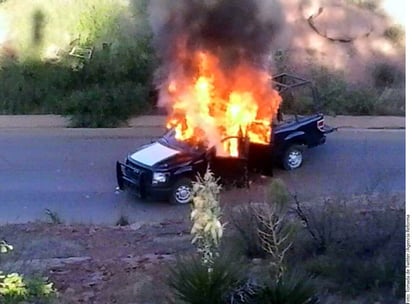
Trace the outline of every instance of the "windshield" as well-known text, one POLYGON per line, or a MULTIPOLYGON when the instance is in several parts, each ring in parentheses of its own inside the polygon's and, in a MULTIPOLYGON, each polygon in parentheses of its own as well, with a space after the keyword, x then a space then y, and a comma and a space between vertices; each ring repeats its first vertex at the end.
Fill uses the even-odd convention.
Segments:
POLYGON ((193 143, 186 141, 182 141, 175 138, 175 131, 174 129, 170 129, 157 141, 160 143, 171 148, 172 148, 183 151, 194 153, 202 153, 206 151, 208 147, 204 145, 199 142, 197 143, 193 143))

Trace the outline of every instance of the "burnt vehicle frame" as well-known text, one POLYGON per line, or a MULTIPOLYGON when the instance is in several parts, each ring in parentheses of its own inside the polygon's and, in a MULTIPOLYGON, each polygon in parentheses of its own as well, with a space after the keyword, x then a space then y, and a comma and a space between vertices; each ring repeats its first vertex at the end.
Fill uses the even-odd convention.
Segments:
POLYGON ((237 140, 239 156, 218 156, 215 147, 208 148, 201 145, 195 145, 176 140, 174 136, 174 130, 169 130, 155 142, 142 146, 135 152, 127 156, 124 162, 116 162, 116 176, 119 190, 128 189, 142 198, 167 199, 176 204, 185 204, 191 202, 191 191, 192 183, 198 175, 204 175, 208 166, 223 183, 231 183, 240 186, 247 186, 250 173, 256 172, 268 176, 272 176, 274 166, 279 165, 287 170, 297 169, 303 162, 303 153, 306 148, 311 148, 325 143, 327 134, 335 130, 324 124, 323 114, 319 112, 319 100, 316 88, 311 81, 285 73, 272 77, 273 86, 284 99, 294 99, 293 92, 296 88, 305 86, 309 87, 316 109, 316 114, 305 116, 294 115, 285 120, 281 111, 282 107, 272 122, 270 140, 269 144, 261 144, 250 142, 247 135, 231 136, 223 139, 222 142, 229 140, 237 140))

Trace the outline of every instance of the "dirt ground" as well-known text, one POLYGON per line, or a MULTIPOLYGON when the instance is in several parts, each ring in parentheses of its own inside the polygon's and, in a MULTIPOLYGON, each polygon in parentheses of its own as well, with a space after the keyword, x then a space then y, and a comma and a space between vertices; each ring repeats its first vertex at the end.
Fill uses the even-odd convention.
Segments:
POLYGON ((28 275, 40 275, 48 277, 54 284, 59 293, 56 303, 119 303, 123 304, 140 303, 165 303, 167 294, 164 282, 166 278, 167 264, 179 254, 184 254, 195 250, 190 242, 189 223, 179 222, 165 222, 140 227, 135 225, 120 227, 107 227, 37 223, 4 226, 0 228, 0 239, 5 239, 14 246, 14 251, 1 257, 0 268, 6 272, 16 271, 28 275), (152 292, 154 286, 157 292, 152 292))
MULTIPOLYGON (((0 240, 5 240, 14 247, 13 251, 0 257, 0 269, 6 273, 17 272, 30 276, 45 276, 53 283, 59 294, 55 302, 60 304, 85 303, 154 304, 169 303, 166 282, 168 265, 178 256, 196 252, 194 247, 191 243, 189 214, 181 220, 171 221, 141 225, 137 223, 129 223, 125 226, 65 225, 41 222, 0 226, 0 240)), ((225 214, 226 208, 240 204, 238 197, 242 195, 242 201, 258 201, 262 199, 268 179, 254 179, 251 189, 226 189, 222 194, 222 205, 225 214)))

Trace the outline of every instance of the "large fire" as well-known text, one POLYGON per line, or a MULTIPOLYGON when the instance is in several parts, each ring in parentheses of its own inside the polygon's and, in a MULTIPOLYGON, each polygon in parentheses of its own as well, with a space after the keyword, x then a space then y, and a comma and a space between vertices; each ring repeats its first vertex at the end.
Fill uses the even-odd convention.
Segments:
POLYGON ((177 139, 192 142, 200 142, 209 146, 216 146, 218 154, 235 157, 239 155, 237 138, 224 140, 229 137, 247 137, 250 142, 265 144, 269 144, 272 119, 276 114, 280 104, 281 98, 277 91, 272 88, 271 76, 263 67, 253 66, 249 61, 241 61, 230 68, 222 68, 222 63, 217 56, 209 51, 197 51, 193 54, 181 52, 177 61, 181 61, 182 67, 189 60, 195 66, 195 71, 185 72, 184 68, 170 73, 164 92, 171 102, 171 110, 166 127, 176 129, 175 135, 177 139))

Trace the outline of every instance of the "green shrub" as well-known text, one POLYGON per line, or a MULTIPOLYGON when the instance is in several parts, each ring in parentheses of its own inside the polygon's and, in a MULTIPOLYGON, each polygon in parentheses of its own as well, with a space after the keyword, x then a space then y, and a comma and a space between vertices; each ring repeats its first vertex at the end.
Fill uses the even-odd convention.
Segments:
POLYGON ((375 87, 362 86, 356 85, 349 85, 346 81, 342 72, 329 70, 325 67, 315 67, 312 71, 312 79, 318 90, 321 107, 320 108, 325 114, 336 115, 404 115, 404 99, 398 94, 396 101, 389 97, 388 104, 383 104, 383 98, 381 98, 382 87, 392 86, 402 82, 402 74, 392 66, 382 63, 373 69, 373 76, 375 80, 375 87))
POLYGON ((126 120, 134 114, 141 113, 147 109, 147 92, 145 88, 138 84, 127 82, 116 86, 110 86, 104 87, 96 85, 81 91, 76 91, 70 95, 65 104, 64 114, 70 117, 72 127, 90 127, 94 128, 107 127, 115 127, 126 120))
POLYGON ((72 88, 74 73, 69 69, 56 65, 32 61, 28 61, 20 64, 16 63, 12 63, 0 69, 0 113, 5 114, 27 114, 50 113, 59 113, 60 109, 60 103, 66 91, 72 88))
POLYGON ((197 304, 218 304, 225 303, 224 299, 228 297, 234 289, 242 285, 246 281, 245 277, 244 268, 239 260, 234 259, 229 256, 222 256, 214 259, 212 268, 205 264, 200 257, 192 257, 178 260, 176 264, 171 267, 168 282, 177 299, 184 303, 197 304))

